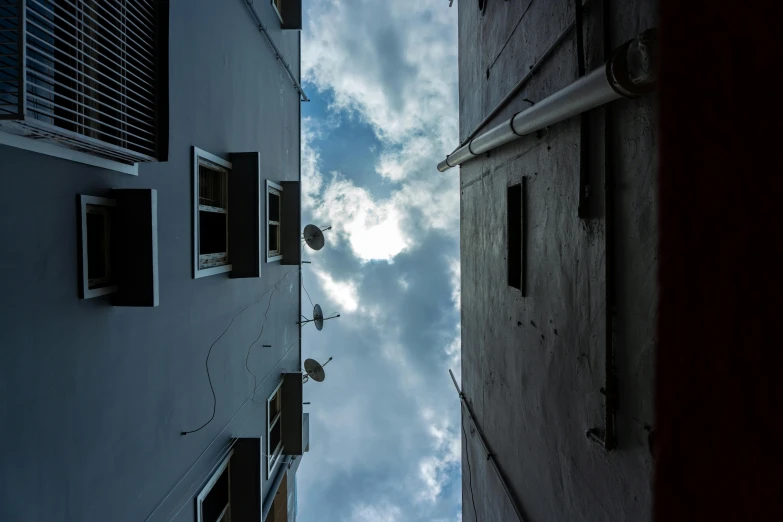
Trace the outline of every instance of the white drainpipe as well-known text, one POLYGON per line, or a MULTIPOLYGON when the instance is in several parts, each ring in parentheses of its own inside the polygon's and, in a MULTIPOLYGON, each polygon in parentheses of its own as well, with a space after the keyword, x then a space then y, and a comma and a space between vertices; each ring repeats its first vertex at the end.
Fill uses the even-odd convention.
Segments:
POLYGON ((511 141, 623 97, 630 98, 649 92, 654 88, 658 66, 656 29, 651 29, 618 48, 613 57, 606 64, 530 107, 516 114, 508 120, 477 136, 463 146, 459 148, 438 164, 438 170, 442 172, 511 141))

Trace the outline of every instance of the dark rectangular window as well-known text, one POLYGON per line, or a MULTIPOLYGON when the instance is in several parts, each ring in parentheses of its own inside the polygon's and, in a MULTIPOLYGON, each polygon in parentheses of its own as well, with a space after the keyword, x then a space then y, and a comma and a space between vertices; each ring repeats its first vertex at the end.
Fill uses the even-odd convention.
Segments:
POLYGON ((523 274, 522 275, 523 265, 523 195, 522 184, 518 184, 507 187, 507 245, 508 249, 507 256, 508 285, 515 288, 522 290, 523 274))
POLYGON ((269 221, 280 222, 280 197, 278 193, 270 190, 269 201, 269 221))
POLYGON ((226 467, 221 474, 204 500, 201 507, 202 513, 202 520, 205 522, 214 522, 226 520, 226 514, 229 508, 229 467, 226 467))
POLYGON ((87 241, 88 288, 93 289, 111 285, 110 240, 110 211, 109 207, 94 205, 87 205, 86 213, 87 241))
POLYGON ((281 243, 281 211, 282 187, 269 181, 267 183, 267 261, 275 260, 280 258, 282 254, 281 243))
MULTIPOLYGON (((199 255, 226 254, 226 235, 226 213, 220 213, 200 211, 199 246, 199 255)), ((224 263, 227 259, 221 259, 224 263)), ((205 264, 210 264, 205 260, 205 264)))
POLYGON ((199 269, 228 265, 227 227, 228 213, 228 170, 199 157, 198 174, 198 219, 199 245, 198 243, 199 269))

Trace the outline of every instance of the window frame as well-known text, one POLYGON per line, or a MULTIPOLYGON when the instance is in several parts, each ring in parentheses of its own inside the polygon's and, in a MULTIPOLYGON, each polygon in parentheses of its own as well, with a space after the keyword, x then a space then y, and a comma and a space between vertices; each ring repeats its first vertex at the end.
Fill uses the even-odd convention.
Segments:
MULTIPOLYGON (((111 284, 90 289, 89 276, 88 235, 87 217, 88 211, 88 207, 107 207, 106 214, 110 215, 108 220, 109 226, 106 231, 106 235, 111 238, 111 209, 116 208, 116 201, 113 199, 86 195, 79 195, 80 215, 80 248, 81 264, 80 298, 85 300, 117 292, 118 288, 116 284, 111 284)), ((107 240, 107 248, 109 249, 106 255, 111 260, 111 242, 107 240)))
POLYGON ((193 278, 195 279, 230 272, 232 269, 228 231, 230 215, 230 209, 228 203, 228 192, 229 182, 227 177, 231 175, 232 163, 220 157, 194 146, 192 153, 193 220, 193 278), (225 187, 226 193, 226 248, 227 264, 206 268, 200 268, 200 215, 199 190, 200 184, 199 167, 202 160, 226 169, 226 183, 225 187))
POLYGON ((228 476, 228 503, 225 509, 218 519, 219 522, 225 518, 226 510, 230 513, 231 505, 231 478, 230 461, 235 451, 232 449, 222 462, 218 468, 213 474, 207 483, 196 498, 196 504, 197 522, 205 522, 203 518, 202 507, 204 501, 211 491, 224 471, 227 470, 228 476))
MULTIPOLYGON (((270 0, 273 9, 279 19, 282 25, 282 23, 284 23, 283 17, 281 12, 280 11, 277 7, 277 3, 276 5, 277 0, 270 0)), ((282 6, 282 4, 287 0, 280 0, 282 6)))
POLYGON ((282 458, 283 453, 282 430, 282 415, 283 411, 282 402, 283 402, 282 391, 283 380, 282 378, 273 391, 267 399, 266 404, 266 436, 267 476, 267 480, 271 478, 273 472, 277 467, 282 458), (271 440, 271 432, 275 423, 277 424, 281 434, 279 444, 274 448, 270 448, 271 440), (280 405, 279 410, 274 419, 270 419, 270 404, 278 393, 280 394, 280 405))
POLYGON ((283 188, 280 184, 267 180, 266 183, 266 195, 265 204, 266 218, 265 222, 266 250, 266 263, 283 260, 282 240, 283 206, 283 188), (274 251, 270 251, 269 230, 270 223, 269 214, 269 205, 270 193, 276 193, 279 199, 278 212, 279 210, 279 221, 272 223, 277 226, 278 234, 278 250, 274 251))

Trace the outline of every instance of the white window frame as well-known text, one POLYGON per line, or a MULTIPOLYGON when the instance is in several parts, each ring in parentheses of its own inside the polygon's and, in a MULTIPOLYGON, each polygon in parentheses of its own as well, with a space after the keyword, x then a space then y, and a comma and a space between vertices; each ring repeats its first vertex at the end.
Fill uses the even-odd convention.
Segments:
POLYGON ((30 138, 15 135, 0 131, 0 144, 49 156, 73 162, 97 167, 125 174, 136 176, 138 175, 138 162, 130 165, 102 157, 66 148, 61 146, 30 138))
MULTIPOLYGON (((271 4, 274 11, 277 15, 281 23, 283 23, 284 22, 282 14, 278 9, 276 4, 276 0, 271 0, 271 4)), ((287 0, 280 0, 281 5, 282 4, 287 0)))
MULTIPOLYGON (((199 257, 199 244, 200 238, 199 229, 200 225, 199 180, 199 165, 202 160, 228 170, 227 176, 229 176, 232 169, 231 162, 198 148, 194 146, 193 149, 193 224, 193 278, 199 278, 229 272, 233 269, 230 261, 230 257, 228 237, 228 222, 230 209, 226 209, 226 245, 229 264, 206 268, 200 268, 199 257)), ((228 185, 226 188, 228 194, 228 185)))
MULTIPOLYGON (((82 272, 82 291, 83 295, 82 299, 88 299, 117 292, 118 288, 116 284, 89 289, 89 273, 88 258, 88 236, 87 219, 88 207, 94 206, 99 207, 107 207, 107 214, 109 209, 116 207, 116 203, 113 199, 84 195, 80 195, 79 199, 80 207, 81 244, 82 272)), ((111 237, 112 232, 109 228, 106 232, 107 236, 111 237)), ((107 240, 107 247, 111 244, 107 240)), ((106 221, 110 224, 110 219, 106 221)))
POLYGON ((218 517, 217 522, 220 522, 224 517, 228 510, 230 513, 231 505, 231 483, 230 460, 233 455, 233 448, 223 461, 199 494, 196 500, 197 522, 205 522, 203 519, 202 506, 203 502, 206 498, 222 474, 224 470, 228 469, 228 504, 222 514, 218 517))
POLYGON ((271 477, 282 457, 283 448, 282 437, 282 423, 283 397, 280 398, 280 406, 278 414, 272 419, 270 419, 270 403, 278 392, 282 393, 281 389, 283 382, 282 378, 267 400, 266 408, 267 426, 267 443, 266 447, 267 461, 267 480, 271 477), (275 448, 271 448, 271 432, 275 423, 279 423, 281 435, 279 445, 275 448))
POLYGON ((266 213, 266 225, 265 229, 266 243, 266 261, 269 262, 279 261, 283 258, 282 245, 282 228, 283 186, 268 180, 266 182, 266 197, 265 201, 266 213), (269 230, 270 221, 269 218, 269 197, 270 193, 276 193, 279 198, 279 207, 280 221, 277 222, 278 230, 278 250, 270 253, 269 230))

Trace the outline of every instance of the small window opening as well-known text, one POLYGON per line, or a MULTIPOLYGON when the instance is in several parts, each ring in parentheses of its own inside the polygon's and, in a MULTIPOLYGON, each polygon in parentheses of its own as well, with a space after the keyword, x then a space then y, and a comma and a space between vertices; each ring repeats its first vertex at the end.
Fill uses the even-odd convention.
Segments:
POLYGON ((279 460, 282 453, 282 423, 281 419, 282 415, 282 381, 267 401, 267 478, 270 478, 279 460))
POLYGON ((227 228, 228 212, 228 201, 227 170, 204 160, 199 160, 199 269, 224 265, 228 264, 227 228))
POLYGON ((281 231, 281 221, 282 187, 272 182, 267 182, 267 261, 273 261, 282 258, 281 231))
POLYGON ((88 289, 94 289, 112 285, 111 258, 111 238, 110 234, 111 214, 110 207, 88 204, 86 208, 87 242, 87 265, 88 289))
POLYGON ((233 453, 231 453, 226 461, 224 461, 209 481, 197 498, 197 522, 231 522, 231 457, 233 453))
POLYGON ((507 244, 508 250, 507 254, 508 266, 508 285, 515 288, 522 290, 522 277, 523 263, 522 210, 522 184, 517 184, 508 187, 507 192, 507 217, 508 221, 507 226, 508 237, 507 244))

